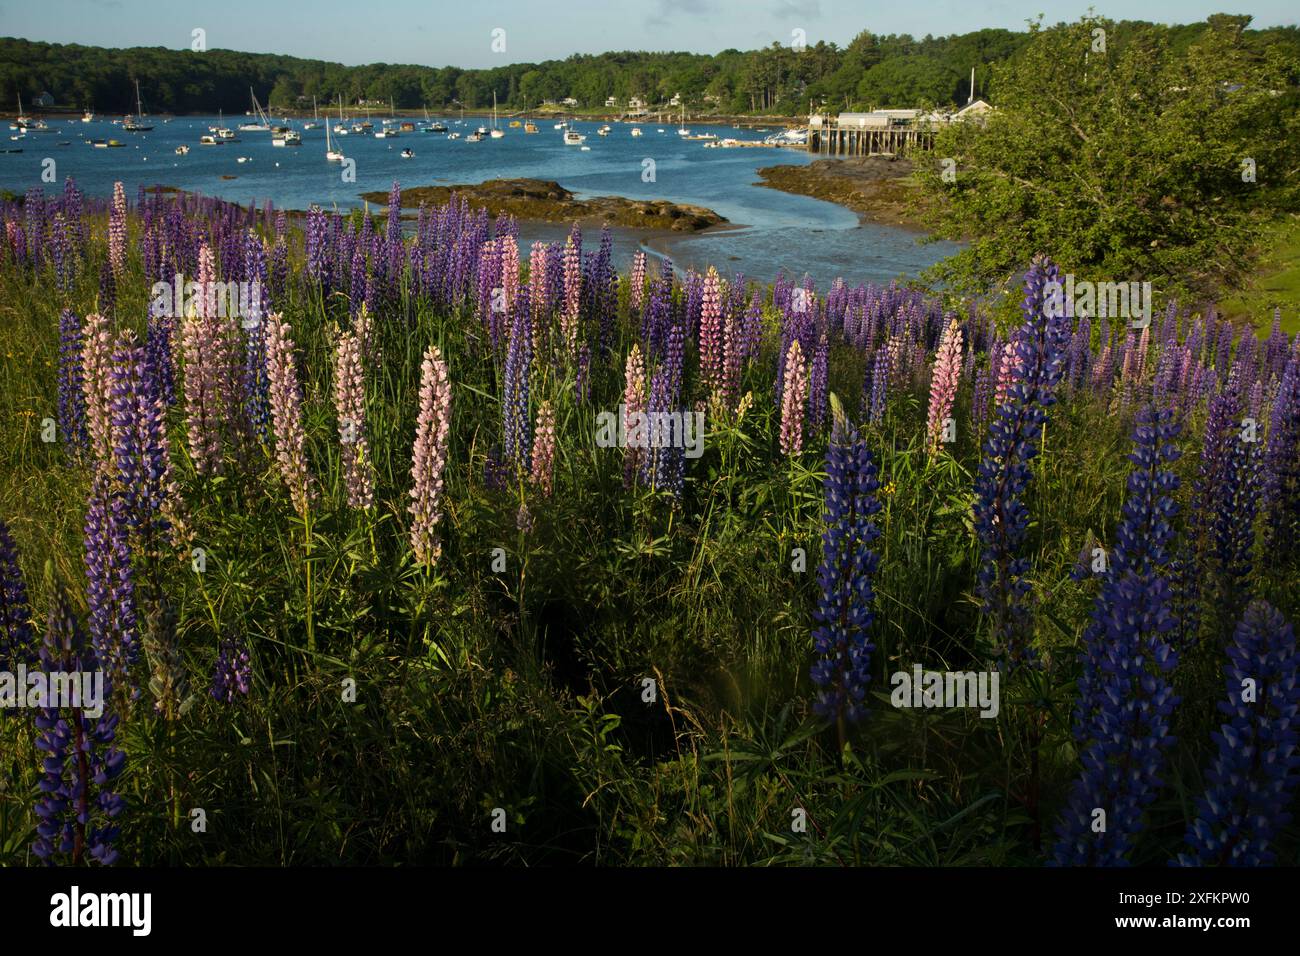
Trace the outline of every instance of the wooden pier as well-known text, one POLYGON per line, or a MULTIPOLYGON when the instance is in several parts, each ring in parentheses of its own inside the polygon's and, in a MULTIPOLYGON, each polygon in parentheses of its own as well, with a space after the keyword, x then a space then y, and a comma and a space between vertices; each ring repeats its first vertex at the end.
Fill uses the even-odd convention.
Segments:
POLYGON ((933 147, 934 131, 929 124, 896 120, 888 117, 877 117, 872 114, 851 114, 834 118, 815 116, 810 117, 806 147, 809 152, 830 156, 905 155, 917 150, 928 150, 933 147))

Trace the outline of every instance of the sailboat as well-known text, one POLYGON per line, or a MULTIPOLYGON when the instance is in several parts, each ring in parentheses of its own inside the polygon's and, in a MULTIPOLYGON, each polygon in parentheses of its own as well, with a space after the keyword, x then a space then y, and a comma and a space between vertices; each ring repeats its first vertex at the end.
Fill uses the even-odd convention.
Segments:
POLYGON ((10 124, 10 129, 17 130, 24 130, 30 122, 30 118, 24 115, 21 100, 21 93, 18 96, 18 114, 15 118, 14 122, 10 124))
POLYGON ((494 89, 493 94, 493 125, 489 135, 495 139, 504 137, 504 131, 498 128, 497 111, 497 97, 494 89))
POLYGON ((333 126, 333 132, 337 135, 343 136, 348 134, 348 128, 345 122, 342 97, 340 93, 339 102, 340 114, 338 123, 333 126))
POLYGON ((326 127, 327 144, 326 159, 330 162, 342 162, 345 158, 342 152, 334 149, 332 145, 331 132, 327 122, 326 127))
POLYGON ((684 101, 682 102, 681 119, 681 124, 677 131, 679 136, 686 137, 691 135, 691 131, 685 127, 685 119, 684 121, 685 114, 684 101))
POLYGON ((146 132, 153 130, 153 125, 147 125, 141 122, 136 122, 137 117, 141 121, 144 117, 138 79, 135 83, 137 95, 137 113, 135 117, 129 115, 123 118, 123 130, 131 132, 146 132))
POLYGON ((313 112, 314 118, 312 122, 306 123, 303 125, 304 130, 308 130, 317 128, 320 126, 317 105, 315 96, 313 96, 313 112))
POLYGON ((93 109, 86 111, 83 115, 81 119, 82 123, 87 123, 91 122, 96 118, 93 109))
POLYGON ((254 109, 253 114, 258 121, 240 124, 238 128, 240 131, 257 132, 265 132, 270 131, 270 125, 269 120, 265 115, 256 98, 252 88, 250 85, 250 95, 254 109))
POLYGON ((381 121, 381 129, 377 130, 374 134, 376 138, 396 138, 399 134, 399 130, 392 127, 396 123, 395 110, 392 100, 390 98, 390 118, 381 121))

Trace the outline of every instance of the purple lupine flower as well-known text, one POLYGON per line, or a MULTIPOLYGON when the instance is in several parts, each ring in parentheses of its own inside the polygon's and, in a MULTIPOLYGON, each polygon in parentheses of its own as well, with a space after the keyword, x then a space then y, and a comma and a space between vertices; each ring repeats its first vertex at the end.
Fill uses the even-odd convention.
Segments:
POLYGON ((1300 681, 1294 630, 1284 617, 1265 601, 1252 601, 1235 631, 1224 668, 1227 696, 1217 707, 1228 719, 1212 735, 1218 751, 1206 774, 1207 790, 1196 802, 1196 818, 1189 824, 1186 839, 1189 849, 1176 859, 1183 866, 1269 866, 1277 857, 1271 845, 1291 818, 1290 810, 1300 778, 1300 681))
POLYGON ((181 343, 184 360, 183 392, 186 403, 188 447, 196 473, 202 476, 219 474, 222 467, 222 427, 228 420, 222 398, 223 358, 226 353, 214 298, 210 293, 215 281, 214 255, 206 244, 200 252, 200 267, 197 282, 199 290, 197 307, 187 312, 181 323, 181 343))
POLYGON ((451 390, 448 369, 437 346, 431 344, 424 355, 421 371, 420 407, 413 451, 411 502, 409 509, 412 516, 411 543, 417 562, 432 567, 440 557, 442 544, 436 533, 436 526, 441 518, 444 472, 447 461, 451 408, 451 390))
POLYGON ((837 418, 827 456, 827 474, 824 484, 823 553, 818 572, 820 597, 814 617, 818 625, 813 632, 815 658, 810 675, 819 692, 813 708, 822 716, 840 721, 843 740, 843 722, 853 722, 863 717, 866 689, 870 679, 870 656, 874 646, 869 637, 874 597, 872 582, 879 558, 871 546, 880 533, 872 517, 879 511, 877 469, 866 444, 854 428, 845 435, 845 423, 837 418))
POLYGON ((665 347, 665 339, 672 321, 673 266, 670 259, 665 258, 660 264, 660 272, 659 281, 651 283, 649 303, 644 313, 641 334, 647 356, 652 359, 662 355, 665 347))
POLYGON ((1057 267, 1048 260, 1037 259, 1025 277, 1024 322, 1016 338, 1016 379, 1009 387, 1006 400, 997 408, 975 482, 975 528, 981 547, 981 565, 977 587, 984 614, 990 616, 995 635, 1012 665, 1034 657, 1027 644, 1025 630, 1029 559, 1019 552, 1028 530, 1029 513, 1022 500, 1031 475, 1029 463, 1038 453, 1038 444, 1062 369, 1062 356, 1070 322, 1053 307, 1056 298, 1050 290, 1059 288, 1057 267))
POLYGON ((252 669, 250 655, 244 642, 233 636, 222 640, 214 667, 210 695, 220 703, 232 704, 238 695, 247 696, 251 686, 252 669))
POLYGON ((325 213, 318 207, 313 207, 306 217, 305 248, 307 272, 311 280, 327 287, 329 283, 328 270, 329 266, 327 240, 328 221, 325 213))
POLYGON ((809 383, 807 421, 808 426, 814 430, 821 428, 826 418, 828 402, 829 346, 827 337, 824 333, 814 350, 809 375, 809 383))
POLYGON ((308 468, 302 408, 302 395, 298 380, 294 341, 291 336, 292 330, 279 313, 271 313, 266 320, 266 342, 270 400, 278 468, 289 491, 295 510, 305 519, 309 505, 315 494, 314 482, 308 468))
POLYGON ((1241 370, 1239 365, 1230 376, 1226 385, 1211 401, 1207 420, 1196 496, 1201 525, 1208 529, 1208 545, 1205 558, 1222 590, 1219 601, 1232 616, 1236 616, 1245 598, 1244 580, 1250 572, 1255 519, 1259 498, 1259 444, 1252 425, 1242 419, 1241 370))
POLYGON ((1178 478, 1166 467, 1179 456, 1173 441, 1179 430, 1170 412, 1146 407, 1138 413, 1127 499, 1113 552, 1084 637, 1083 665, 1073 723, 1083 766, 1057 830, 1058 838, 1053 859, 1057 865, 1123 866, 1143 824, 1143 812, 1157 794, 1166 752, 1173 743, 1171 716, 1178 701, 1169 678, 1178 658, 1165 637, 1174 628, 1168 572, 1178 478))
MULTIPOLYGON (((143 556, 153 558, 160 554, 163 544, 171 541, 172 520, 178 509, 176 492, 172 482, 170 448, 158 374, 145 348, 137 345, 134 332, 128 330, 120 337, 113 356, 111 395, 111 414, 114 472, 127 522, 140 539, 143 556)), ((100 649, 100 660, 107 659, 100 649)))
MULTIPOLYGON (((39 732, 35 747, 43 753, 39 796, 34 809, 39 821, 31 852, 49 866, 62 862, 78 865, 92 860, 104 866, 115 864, 121 854, 113 845, 120 832, 115 822, 126 808, 125 799, 108 788, 125 767, 125 754, 113 746, 118 718, 109 708, 111 686, 105 681, 103 711, 96 717, 89 716, 84 705, 60 709, 48 698, 33 721, 39 732)), ((87 645, 62 589, 57 587, 49 613, 49 623, 40 652, 40 666, 49 683, 53 674, 92 673, 99 668, 93 649, 87 645)))
POLYGON ((352 332, 343 331, 338 338, 335 363, 334 400, 339 427, 341 460, 348 505, 361 510, 373 505, 374 470, 370 457, 366 425, 365 400, 365 385, 360 344, 352 332))
POLYGON ((781 417, 779 443, 782 454, 789 456, 799 455, 803 447, 803 424, 807 377, 806 364, 797 338, 790 343, 785 365, 784 388, 781 404, 781 417))
POLYGON ((521 288, 511 328, 504 373, 504 385, 502 403, 504 450, 506 460, 512 463, 516 472, 526 470, 530 449, 529 420, 529 395, 532 355, 532 327, 530 319, 530 289, 521 288))
POLYGON ((58 387, 58 430, 65 448, 71 458, 78 458, 86 451, 88 440, 82 360, 82 333, 80 323, 71 309, 63 309, 60 316, 59 374, 58 387))
POLYGON ((871 424, 878 425, 883 422, 886 407, 888 383, 892 373, 891 360, 891 351, 885 344, 877 349, 871 370, 870 391, 869 420, 871 424))
POLYGON ((97 659, 114 688, 132 697, 136 689, 131 682, 130 670, 138 658, 139 649, 136 596, 129 541, 129 509, 122 492, 114 490, 112 480, 104 471, 98 471, 93 481, 85 525, 84 562, 86 568, 90 639, 97 659))
POLYGON ((31 609, 26 586, 19 565, 17 548, 6 523, 0 519, 0 671, 15 672, 19 664, 29 664, 35 661, 37 651, 31 621, 31 609))
POLYGON ((1273 404, 1265 456, 1261 506, 1266 516, 1266 535, 1270 545, 1284 552, 1291 551, 1300 533, 1300 348, 1293 351, 1285 367, 1273 404))
POLYGON ((556 428, 554 408, 549 401, 543 401, 538 410, 535 426, 530 478, 533 485, 537 487, 543 497, 549 497, 552 491, 556 448, 556 428))
POLYGON ((123 185, 119 180, 114 185, 108 230, 109 260, 113 274, 118 277, 122 276, 125 270, 126 262, 127 218, 127 202, 123 185))

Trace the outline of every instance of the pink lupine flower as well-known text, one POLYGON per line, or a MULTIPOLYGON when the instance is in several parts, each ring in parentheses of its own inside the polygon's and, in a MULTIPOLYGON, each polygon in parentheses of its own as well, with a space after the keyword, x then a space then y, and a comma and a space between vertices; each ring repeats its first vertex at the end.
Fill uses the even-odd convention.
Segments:
POLYGON ((411 544, 418 562, 427 566, 436 565, 442 545, 434 530, 441 517, 441 504, 450 428, 451 390, 447 366, 436 346, 431 344, 423 357, 416 436, 413 452, 411 503, 409 509, 413 519, 411 530, 411 544))
POLYGON ((721 281, 716 269, 711 265, 703 281, 699 337, 701 374, 705 388, 711 395, 717 395, 720 402, 725 403, 726 398, 723 372, 724 364, 724 337, 721 281))
POLYGON ((631 307, 638 312, 642 307, 645 296, 645 281, 647 257, 643 250, 638 250, 634 255, 631 269, 629 293, 631 307))
POLYGON ((127 203, 123 184, 119 181, 114 184, 113 197, 110 213, 108 231, 110 265, 115 276, 119 278, 124 274, 126 259, 127 219, 127 203))
POLYGON ((548 276, 549 246, 541 242, 534 242, 531 250, 529 270, 529 278, 530 290, 529 301, 532 312, 532 340, 533 354, 538 360, 544 355, 547 344, 550 318, 548 311, 549 296, 547 288, 548 276))
POLYGON ((511 315, 518 295, 519 283, 519 250, 517 242, 513 235, 508 235, 499 239, 502 275, 502 286, 504 294, 505 315, 511 315))
POLYGON ((86 409, 87 430, 90 442, 91 458, 98 468, 111 468, 113 445, 111 419, 112 356, 113 342, 108 317, 98 313, 86 315, 83 331, 82 358, 82 386, 86 409))
POLYGON ((803 423, 807 386, 807 368, 797 337, 791 343, 786 360, 781 414, 780 447, 783 454, 792 456, 802 452, 803 436, 803 423))
POLYGON ((1014 342, 1008 342, 1004 344, 997 374, 995 392, 995 407, 1000 407, 1005 401, 1009 391, 1018 374, 1019 368, 1019 361, 1014 342))
POLYGON ((576 357, 580 317, 581 284, 582 280, 580 254, 571 235, 566 241, 563 252, 563 277, 564 301, 561 316, 561 329, 564 342, 565 355, 571 359, 576 357))
POLYGON ((552 491, 556 442, 555 411, 550 401, 544 401, 539 408, 536 419, 534 434, 534 444, 532 452, 531 479, 532 483, 539 488, 543 497, 549 497, 552 491))
POLYGON ((353 508, 364 509, 372 506, 374 479, 366 432, 365 387, 360 343, 353 333, 344 331, 339 335, 335 365, 334 398, 339 427, 341 460, 348 503, 353 508))
POLYGON ((295 344, 291 336, 292 330, 279 313, 271 313, 266 320, 267 367, 277 464, 297 513, 305 518, 315 491, 306 458, 306 442, 302 411, 302 396, 298 380, 295 356, 295 344))
POLYGON ((927 426, 929 452, 933 454, 938 451, 945 420, 951 416, 961 372, 962 332, 955 319, 944 332, 936 355, 931 386, 927 426))
POLYGON ((214 256, 210 247, 205 244, 200 251, 197 301, 195 309, 188 310, 181 323, 181 349, 184 359, 183 392, 186 404, 187 431, 190 454, 196 473, 200 475, 220 474, 222 462, 221 430, 233 412, 229 406, 229 386, 222 388, 223 368, 230 351, 217 318, 212 293, 215 276, 214 256))
MULTIPOLYGON (((639 345, 634 343, 625 362, 624 415, 629 422, 634 414, 646 412, 646 382, 645 369, 639 345)), ((625 486, 630 487, 635 481, 644 451, 630 443, 625 448, 624 470, 625 474, 625 486)))

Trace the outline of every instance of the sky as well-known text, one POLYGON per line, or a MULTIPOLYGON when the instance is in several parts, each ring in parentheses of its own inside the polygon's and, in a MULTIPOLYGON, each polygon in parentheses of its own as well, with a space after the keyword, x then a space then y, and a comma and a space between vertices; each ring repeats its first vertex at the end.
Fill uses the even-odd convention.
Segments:
POLYGON ((906 3, 859 0, 414 0, 206 0, 0 0, 0 35, 54 42, 114 47, 145 46, 191 49, 195 29, 203 29, 207 47, 317 58, 352 65, 377 62, 486 67, 618 50, 672 50, 707 53, 790 43, 800 29, 810 45, 820 40, 845 45, 860 31, 943 35, 993 27, 1018 29, 1041 12, 1048 23, 1077 19, 1091 7, 1098 15, 1175 23, 1194 22, 1213 12, 1250 13, 1257 27, 1298 24, 1300 5, 1293 0, 1253 0, 1247 7, 1222 0, 1146 0, 1138 7, 1129 0, 1056 0, 963 2, 944 0, 906 3))

